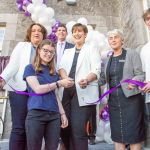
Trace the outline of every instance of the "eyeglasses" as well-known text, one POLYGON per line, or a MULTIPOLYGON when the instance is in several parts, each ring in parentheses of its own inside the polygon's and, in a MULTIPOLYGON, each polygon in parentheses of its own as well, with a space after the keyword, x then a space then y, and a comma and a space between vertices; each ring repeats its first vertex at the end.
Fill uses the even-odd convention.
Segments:
POLYGON ((43 52, 47 54, 49 53, 54 56, 55 54, 56 53, 47 49, 43 48, 42 47, 43 52))

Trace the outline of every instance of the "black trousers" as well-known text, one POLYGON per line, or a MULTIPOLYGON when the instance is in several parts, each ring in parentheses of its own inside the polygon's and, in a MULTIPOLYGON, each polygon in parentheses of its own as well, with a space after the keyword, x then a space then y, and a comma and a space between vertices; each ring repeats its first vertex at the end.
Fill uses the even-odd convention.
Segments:
POLYGON ((32 110, 28 112, 26 120, 26 126, 27 144, 28 150, 41 150, 42 145, 42 141, 44 137, 45 143, 45 150, 57 150, 58 146, 59 139, 60 135, 60 114, 56 112, 50 112, 42 110, 32 110))
POLYGON ((84 106, 80 107, 78 101, 77 95, 75 87, 71 87, 73 88, 65 89, 64 92, 62 102, 64 108, 69 121, 69 126, 66 128, 61 130, 61 137, 64 144, 66 148, 66 150, 88 150, 88 138, 86 130, 87 121, 88 121, 92 111, 97 107, 94 105, 88 106, 84 106))
POLYGON ((145 106, 145 128, 146 126, 145 131, 146 137, 145 142, 145 146, 148 148, 150 148, 150 103, 146 103, 145 106))
POLYGON ((14 92, 9 92, 10 106, 11 110, 12 124, 12 128, 9 141, 9 150, 26 150, 27 147, 26 142, 25 124, 25 121, 27 113, 27 106, 28 96, 24 95, 17 94, 14 92))
POLYGON ((96 121, 96 106, 95 109, 94 108, 91 112, 91 115, 89 119, 89 121, 90 125, 88 138, 91 139, 95 139, 96 135, 96 128, 97 130, 96 121))

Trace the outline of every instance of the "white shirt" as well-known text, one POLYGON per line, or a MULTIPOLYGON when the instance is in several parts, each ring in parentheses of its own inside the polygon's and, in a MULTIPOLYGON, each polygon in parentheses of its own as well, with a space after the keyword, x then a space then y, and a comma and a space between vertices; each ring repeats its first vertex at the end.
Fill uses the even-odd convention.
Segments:
POLYGON ((62 42, 58 41, 57 44, 56 55, 57 53, 57 70, 58 70, 60 63, 62 57, 64 52, 66 42, 64 41, 62 42))
MULTIPOLYGON (((145 72, 145 78, 146 82, 150 81, 150 41, 146 44, 145 44, 141 51, 140 55, 141 57, 143 71, 145 72)), ((150 101, 150 94, 148 93, 146 93, 146 103, 149 103, 150 101)))

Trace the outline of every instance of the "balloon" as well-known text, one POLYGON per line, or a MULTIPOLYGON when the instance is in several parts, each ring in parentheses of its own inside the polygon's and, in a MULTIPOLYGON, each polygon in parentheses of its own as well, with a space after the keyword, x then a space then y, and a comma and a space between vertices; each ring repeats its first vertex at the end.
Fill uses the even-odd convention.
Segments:
POLYGON ((67 30, 68 34, 72 33, 72 28, 75 23, 76 25, 76 22, 74 21, 69 21, 66 25, 67 30))
POLYGON ((49 19, 54 17, 54 9, 50 7, 48 7, 44 10, 44 14, 47 16, 48 16, 49 19))
POLYGON ((27 6, 31 3, 27 0, 23 0, 23 5, 25 6, 27 6))
POLYGON ((36 5, 40 5, 43 4, 43 0, 32 0, 32 3, 36 5))
POLYGON ((88 31, 89 33, 89 31, 93 31, 93 27, 91 25, 87 25, 88 31))
POLYGON ((31 18, 34 22, 38 22, 38 16, 35 14, 31 14, 31 18))
POLYGON ((104 122, 101 120, 100 120, 97 127, 96 136, 98 138, 95 138, 99 140, 97 141, 103 141, 104 139, 104 132, 105 122, 104 122))
POLYGON ((52 28, 52 32, 57 32, 57 27, 53 26, 52 28))
POLYGON ((16 0, 16 3, 21 4, 22 4, 22 0, 16 0))
POLYGON ((17 4, 17 6, 19 10, 19 11, 23 11, 24 9, 23 10, 23 5, 21 4, 17 4))
POLYGON ((24 15, 28 17, 32 15, 27 11, 26 12, 25 10, 24 15))
POLYGON ((34 5, 30 3, 27 7, 27 11, 31 13, 35 12, 34 11, 34 5))
POLYGON ((52 31, 52 30, 51 26, 45 26, 46 30, 47 28, 48 36, 52 31))
POLYGON ((40 17, 38 20, 39 23, 46 26, 50 25, 49 21, 47 17, 48 16, 42 16, 44 17, 40 17))
POLYGON ((100 113, 100 119, 104 121, 105 123, 105 121, 109 121, 109 115, 108 110, 108 106, 106 105, 100 113))
POLYGON ((50 19, 49 21, 52 27, 53 26, 54 26, 56 21, 54 18, 50 19))
POLYGON ((70 43, 74 44, 72 35, 73 34, 69 33, 66 38, 66 41, 70 43))
POLYGON ((83 18, 79 18, 77 21, 77 23, 80 23, 84 25, 87 25, 87 21, 88 22, 86 18, 82 17, 83 18))
POLYGON ((111 138, 111 133, 110 126, 110 122, 106 122, 108 123, 105 123, 104 132, 104 139, 107 143, 112 144, 113 144, 113 142, 111 138))
POLYGON ((43 7, 39 5, 34 5, 34 15, 35 13, 38 17, 43 16, 42 17, 45 15, 42 16, 43 13, 43 7))

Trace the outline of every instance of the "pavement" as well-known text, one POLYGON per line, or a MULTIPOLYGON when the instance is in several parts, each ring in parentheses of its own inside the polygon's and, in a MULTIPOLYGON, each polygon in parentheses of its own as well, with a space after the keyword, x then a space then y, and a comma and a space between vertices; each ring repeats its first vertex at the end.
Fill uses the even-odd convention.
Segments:
MULTIPOLYGON (((114 150, 114 145, 113 144, 109 144, 104 142, 99 142, 97 140, 95 145, 89 145, 89 150, 114 150)), ((7 139, 3 139, 5 140, 0 140, 0 150, 9 150, 9 148, 8 144, 9 140, 7 139)), ((142 150, 150 150, 150 148, 142 148, 142 150)))
MULTIPOLYGON (((96 142, 96 144, 94 145, 89 145, 89 150, 114 150, 113 145, 112 144, 108 144, 103 142, 96 142)), ((1 140, 0 143, 0 150, 9 150, 8 144, 9 140, 7 139, 3 140, 1 140)))

